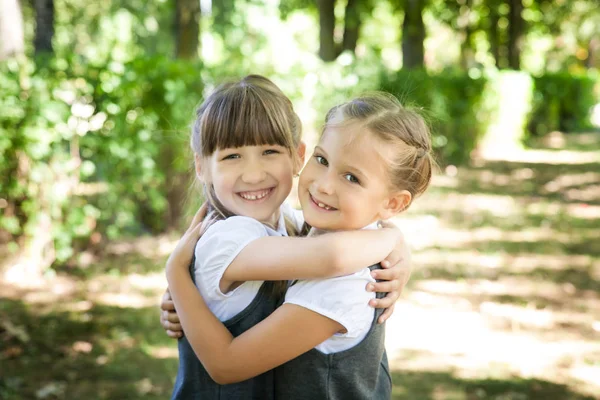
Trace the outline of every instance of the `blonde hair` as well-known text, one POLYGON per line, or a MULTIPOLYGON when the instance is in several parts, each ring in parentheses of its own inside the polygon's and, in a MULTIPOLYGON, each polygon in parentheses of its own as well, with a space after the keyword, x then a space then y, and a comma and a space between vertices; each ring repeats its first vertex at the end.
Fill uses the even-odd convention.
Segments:
MULTIPOLYGON (((225 83, 217 87, 197 109, 197 116, 192 128, 191 141, 191 149, 202 158, 210 156, 217 150, 246 146, 277 145, 284 147, 289 151, 293 161, 297 162, 297 149, 301 139, 301 122, 294 110, 291 102, 273 82, 263 76, 249 75, 238 81, 225 83)), ((225 219, 234 215, 222 205, 216 196, 212 182, 204 182, 203 188, 208 207, 208 213, 201 228, 203 232, 216 221, 225 219)), ((298 231, 293 223, 286 218, 285 223, 289 236, 297 235, 298 231)), ((272 292, 280 294, 284 289, 288 282, 277 282, 272 292)))
POLYGON ((327 114, 325 122, 324 131, 331 126, 337 126, 350 123, 359 123, 386 143, 397 147, 398 151, 394 153, 394 159, 390 161, 389 167, 390 189, 395 190, 408 190, 413 199, 424 193, 430 183, 435 162, 433 157, 430 134, 427 124, 421 115, 415 111, 404 107, 393 95, 381 92, 367 94, 332 108, 327 114))

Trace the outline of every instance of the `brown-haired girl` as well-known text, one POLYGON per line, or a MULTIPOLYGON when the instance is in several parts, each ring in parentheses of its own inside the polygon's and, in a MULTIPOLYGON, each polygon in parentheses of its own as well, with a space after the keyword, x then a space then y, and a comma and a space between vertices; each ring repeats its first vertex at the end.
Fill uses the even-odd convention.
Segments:
MULTIPOLYGON (((304 146, 300 140, 300 124, 289 100, 269 79, 258 76, 248 76, 240 81, 219 86, 199 108, 193 129, 191 143, 195 156, 196 173, 203 185, 208 205, 208 217, 194 229, 201 237, 186 254, 186 267, 170 274, 177 288, 182 274, 197 298, 203 299, 202 306, 230 336, 242 334, 272 313, 278 304, 275 294, 283 292, 289 279, 306 279, 338 276, 358 271, 385 258, 397 247, 404 248, 399 230, 390 228, 370 231, 350 231, 312 238, 287 238, 286 219, 298 229, 303 222, 283 203, 291 191, 293 176, 303 166, 304 146), (191 254, 197 255, 190 266, 189 259, 191 254)), ((236 380, 236 384, 226 385, 214 376, 212 364, 200 363, 194 354, 187 336, 179 341, 180 365, 172 398, 268 399, 273 397, 273 372, 269 368, 236 380)), ((177 296, 178 306, 196 308, 196 302, 186 300, 182 306, 182 296, 177 296)), ((363 286, 364 307, 368 308, 369 294, 363 286)), ((173 262, 184 253, 176 251, 173 262)))
MULTIPOLYGON (((219 322, 206 306, 189 277, 185 252, 176 250, 167 263, 167 276, 172 295, 187 338, 208 372, 215 381, 222 384, 242 381, 274 369, 275 398, 283 399, 390 399, 391 383, 384 346, 384 327, 375 323, 379 312, 367 307, 367 301, 375 295, 365 291, 363 286, 372 282, 370 263, 352 274, 328 279, 308 279, 295 282, 286 292, 284 304, 256 326, 236 337, 219 322)), ((324 239, 343 233, 378 232, 377 223, 392 217, 409 207, 413 200, 425 191, 431 179, 433 165, 429 132, 426 123, 418 114, 405 108, 391 95, 374 94, 357 98, 332 109, 328 114, 321 139, 300 177, 298 193, 305 220, 312 228, 309 236, 324 239)), ((184 249, 196 240, 198 229, 194 223, 179 245, 184 249)), ((262 249, 264 253, 272 252, 283 258, 291 249, 280 250, 274 247, 262 249)), ((310 259, 311 254, 295 253, 296 257, 310 259)), ((347 247, 341 252, 353 252, 353 248, 347 247)))

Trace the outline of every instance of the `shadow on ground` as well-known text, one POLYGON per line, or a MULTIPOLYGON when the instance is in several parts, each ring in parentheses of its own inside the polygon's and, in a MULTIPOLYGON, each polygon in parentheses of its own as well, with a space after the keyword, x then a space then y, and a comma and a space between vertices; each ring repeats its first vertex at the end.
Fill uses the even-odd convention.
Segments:
POLYGON ((34 399, 38 398, 63 399, 164 399, 169 397, 177 367, 177 361, 173 358, 162 359, 152 355, 152 349, 174 346, 174 342, 165 336, 158 324, 158 313, 156 307, 137 309, 102 306, 95 306, 84 312, 50 312, 38 316, 34 308, 19 301, 2 299, 0 310, 0 363, 2 367, 0 378, 0 398, 7 400, 34 399))
POLYGON ((449 372, 394 372, 392 377, 394 386, 392 399, 397 400, 436 400, 440 399, 447 400, 474 400, 478 399, 499 400, 594 400, 594 398, 585 396, 571 391, 567 386, 535 379, 523 379, 516 377, 512 379, 462 379, 449 372))

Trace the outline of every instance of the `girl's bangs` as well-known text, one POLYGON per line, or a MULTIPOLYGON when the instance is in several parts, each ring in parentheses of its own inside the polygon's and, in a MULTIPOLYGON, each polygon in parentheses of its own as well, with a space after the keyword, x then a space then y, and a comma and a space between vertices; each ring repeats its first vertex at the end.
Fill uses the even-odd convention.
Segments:
POLYGON ((270 104, 249 92, 236 96, 224 96, 216 102, 205 112, 202 125, 205 132, 205 139, 203 143, 203 154, 208 155, 217 150, 247 146, 278 145, 288 148, 292 148, 294 144, 289 141, 290 133, 286 131, 286 113, 274 104, 270 104))

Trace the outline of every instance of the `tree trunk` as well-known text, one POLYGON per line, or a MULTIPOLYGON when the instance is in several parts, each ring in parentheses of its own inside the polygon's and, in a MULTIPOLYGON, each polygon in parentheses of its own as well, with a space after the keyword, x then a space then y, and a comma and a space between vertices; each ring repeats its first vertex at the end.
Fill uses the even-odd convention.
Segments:
POLYGON ((46 53, 52 54, 53 52, 52 41, 54 33, 54 0, 35 0, 34 4, 36 16, 36 26, 34 42, 35 54, 38 55, 46 53))
POLYGON ((337 56, 336 48, 334 39, 335 17, 334 10, 335 0, 317 0, 319 13, 320 35, 319 57, 324 61, 334 61, 337 56))
POLYGON ((24 53, 24 42, 23 19, 20 7, 18 0, 0 0, 0 61, 1 61, 13 55, 24 53))
POLYGON ((344 33, 342 47, 343 50, 349 50, 355 52, 356 47, 359 36, 359 32, 361 23, 360 18, 360 8, 362 0, 348 0, 345 13, 344 33))
POLYGON ((520 69, 520 58, 522 43, 522 37, 524 29, 524 20, 522 16, 523 7, 522 0, 509 0, 509 14, 508 37, 508 64, 509 68, 517 70, 520 69))
POLYGON ((424 41, 426 33, 422 15, 424 4, 424 0, 404 0, 405 8, 404 19, 402 29, 402 42, 403 64, 403 68, 419 68, 424 66, 424 41))
POLYGON ((472 44, 472 30, 470 22, 470 16, 471 12, 472 0, 466 0, 465 6, 461 8, 460 14, 458 20, 458 26, 463 32, 463 40, 461 44, 460 64, 463 69, 467 69, 474 65, 474 52, 472 44))
POLYGON ((499 19, 500 19, 496 4, 492 4, 490 7, 490 23, 489 30, 488 35, 489 33, 490 50, 494 60, 496 67, 500 67, 500 51, 499 53, 500 44, 498 28, 499 19))
POLYGON ((176 57, 184 59, 194 59, 198 57, 200 24, 200 0, 176 0, 175 30, 176 32, 176 57))

